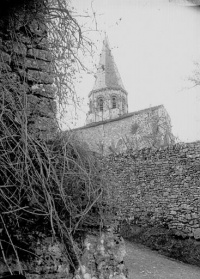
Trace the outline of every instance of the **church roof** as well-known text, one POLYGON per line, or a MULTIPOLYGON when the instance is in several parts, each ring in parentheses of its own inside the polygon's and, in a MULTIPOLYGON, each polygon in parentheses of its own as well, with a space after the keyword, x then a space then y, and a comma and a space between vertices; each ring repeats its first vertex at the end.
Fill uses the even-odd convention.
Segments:
POLYGON ((125 92, 126 92, 116 65, 109 46, 108 39, 109 38, 105 37, 103 44, 102 52, 101 52, 99 64, 97 70, 95 83, 93 88, 89 95, 93 92, 107 90, 105 89, 110 89, 121 90, 125 92))
POLYGON ((73 131, 77 130, 81 130, 94 127, 97 126, 108 123, 122 120, 133 116, 138 115, 149 112, 153 112, 160 109, 164 109, 166 111, 163 105, 160 105, 152 107, 137 111, 130 113, 125 114, 116 118, 105 120, 97 122, 95 122, 88 124, 84 126, 73 129, 73 131))

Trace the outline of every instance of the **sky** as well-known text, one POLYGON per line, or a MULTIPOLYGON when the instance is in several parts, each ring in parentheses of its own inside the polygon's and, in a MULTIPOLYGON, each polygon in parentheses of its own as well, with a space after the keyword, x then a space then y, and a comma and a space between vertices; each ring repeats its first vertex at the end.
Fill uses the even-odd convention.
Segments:
MULTIPOLYGON (((188 79, 192 74, 195 68, 194 61, 200 61, 200 8, 186 5, 187 1, 180 0, 133 0, 73 0, 71 3, 77 13, 90 15, 92 17, 85 17, 77 18, 78 22, 84 26, 85 30, 90 30, 85 33, 96 45, 94 56, 90 57, 85 57, 85 62, 94 73, 98 63, 105 31, 107 35, 114 58, 125 88, 128 93, 129 112, 132 112, 163 104, 171 118, 172 130, 173 134, 182 142, 190 142, 200 140, 200 86, 192 87, 191 83, 188 79), (100 32, 91 31, 97 27, 100 32)), ((71 128, 85 125, 86 115, 88 108, 88 94, 92 89, 95 80, 94 75, 84 73, 82 78, 76 86, 77 95, 84 99, 77 112, 76 119, 71 128)))

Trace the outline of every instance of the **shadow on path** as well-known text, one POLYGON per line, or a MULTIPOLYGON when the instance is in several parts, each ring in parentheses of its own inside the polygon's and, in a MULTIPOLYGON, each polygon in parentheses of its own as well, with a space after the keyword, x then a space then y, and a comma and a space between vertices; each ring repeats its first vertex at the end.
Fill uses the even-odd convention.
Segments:
POLYGON ((200 268, 192 265, 185 264, 181 262, 171 259, 159 254, 155 251, 152 251, 140 244, 137 244, 126 241, 126 249, 127 253, 125 259, 126 266, 128 267, 129 273, 129 279, 144 279, 142 278, 151 279, 172 279, 170 278, 177 279, 200 279, 200 268))

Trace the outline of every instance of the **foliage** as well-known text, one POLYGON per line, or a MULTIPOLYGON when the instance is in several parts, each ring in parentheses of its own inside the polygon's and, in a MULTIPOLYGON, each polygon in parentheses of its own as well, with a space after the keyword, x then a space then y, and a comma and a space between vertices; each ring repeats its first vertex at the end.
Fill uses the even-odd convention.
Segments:
POLYGON ((152 226, 141 227, 133 224, 127 223, 129 222, 123 221, 120 227, 120 231, 123 237, 131 241, 145 245, 153 250, 157 250, 160 253, 166 256, 182 261, 186 263, 193 264, 200 266, 200 243, 191 238, 187 238, 183 235, 178 235, 176 231, 161 225, 152 227, 152 226))
POLYGON ((191 81, 194 87, 200 85, 200 62, 196 61, 194 64, 195 68, 193 71, 192 76, 189 77, 189 81, 191 81))
POLYGON ((47 6, 47 13, 46 20, 48 29, 49 39, 49 47, 52 52, 55 63, 54 62, 55 70, 55 81, 57 89, 57 94, 61 117, 62 115, 62 109, 64 114, 64 112, 66 105, 73 104, 73 106, 77 106, 79 104, 80 100, 75 92, 75 88, 74 84, 77 77, 76 74, 82 70, 87 70, 86 66, 81 61, 80 57, 85 57, 87 54, 90 58, 93 54, 93 48, 94 46, 90 39, 83 34, 85 34, 78 23, 76 18, 78 17, 69 5, 69 1, 63 0, 50 0, 47 6))
POLYGON ((145 125, 140 125, 140 127, 138 123, 133 123, 130 128, 131 137, 126 136, 126 135, 120 139, 119 140, 116 144, 116 146, 113 141, 109 149, 112 153, 118 153, 122 152, 126 150, 132 149, 136 151, 142 148, 147 147, 157 148, 161 147, 166 146, 175 142, 175 138, 171 132, 171 128, 170 123, 166 120, 166 116, 152 115, 148 116, 148 120, 145 125))
POLYGON ((134 135, 137 131, 139 127, 140 126, 136 123, 133 123, 131 126, 131 133, 134 135))

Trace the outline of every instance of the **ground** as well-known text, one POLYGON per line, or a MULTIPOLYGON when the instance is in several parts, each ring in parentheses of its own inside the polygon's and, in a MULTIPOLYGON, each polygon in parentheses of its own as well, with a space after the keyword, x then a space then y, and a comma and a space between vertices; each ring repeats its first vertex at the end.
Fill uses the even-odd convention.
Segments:
POLYGON ((125 262, 129 270, 129 279, 144 279, 142 278, 151 279, 200 279, 200 268, 196 266, 183 263, 176 260, 173 260, 162 255, 155 251, 153 251, 140 244, 133 243, 126 240, 126 248, 127 254, 125 258, 125 262))

